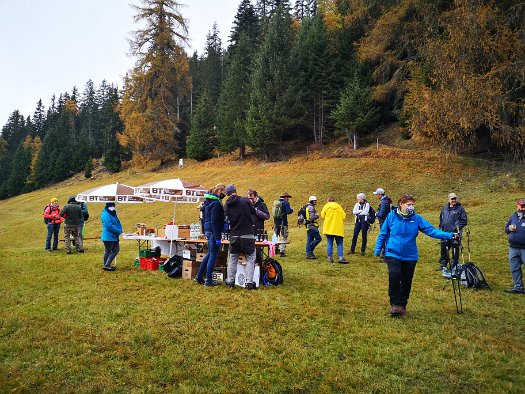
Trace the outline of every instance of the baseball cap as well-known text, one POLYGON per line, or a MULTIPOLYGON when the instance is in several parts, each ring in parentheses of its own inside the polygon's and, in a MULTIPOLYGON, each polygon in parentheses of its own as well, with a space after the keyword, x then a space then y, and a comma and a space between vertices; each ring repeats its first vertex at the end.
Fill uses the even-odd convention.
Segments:
POLYGON ((228 184, 226 187, 226 195, 229 196, 232 194, 238 192, 233 184, 228 184))
POLYGON ((378 195, 379 194, 384 195, 385 193, 384 189, 382 188, 377 188, 377 190, 373 192, 374 195, 378 195))
POLYGON ((355 196, 359 199, 366 199, 366 195, 364 193, 360 193, 355 196))
POLYGON ((517 202, 517 204, 521 206, 525 206, 525 199, 519 199, 517 202))
POLYGON ((448 195, 448 199, 455 198, 457 198, 457 195, 455 193, 451 193, 448 195))

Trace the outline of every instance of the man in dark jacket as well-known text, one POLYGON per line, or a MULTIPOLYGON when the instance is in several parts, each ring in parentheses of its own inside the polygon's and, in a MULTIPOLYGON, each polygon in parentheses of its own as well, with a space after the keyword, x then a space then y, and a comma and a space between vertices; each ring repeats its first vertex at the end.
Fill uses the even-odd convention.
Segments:
POLYGON ((80 206, 77 202, 74 196, 70 196, 68 200, 68 204, 64 206, 60 212, 60 216, 65 219, 64 233, 65 239, 65 248, 67 254, 71 254, 71 238, 74 238, 77 251, 84 254, 83 242, 78 232, 78 227, 80 223, 82 215, 82 210, 80 206))
MULTIPOLYGON (((254 235, 262 239, 263 241, 265 231, 264 226, 264 222, 270 218, 270 213, 269 215, 268 209, 263 199, 258 195, 257 190, 249 189, 247 193, 248 197, 253 204, 255 211, 255 215, 252 215, 252 219, 254 231, 254 235)), ((258 264, 262 263, 262 250, 259 246, 256 250, 256 261, 258 264)))
MULTIPOLYGON (((380 230, 382 226, 388 215, 391 211, 392 200, 385 194, 385 190, 382 188, 377 188, 373 194, 377 196, 379 200, 379 206, 376 212, 376 217, 378 220, 380 230)), ((383 248, 380 252, 380 258, 384 261, 384 256, 385 250, 384 245, 383 248)))
POLYGON ((512 277, 514 284, 513 288, 504 290, 504 292, 512 294, 525 294, 522 273, 522 266, 525 261, 525 199, 521 199, 517 201, 517 212, 510 217, 505 228, 505 232, 508 234, 509 250, 509 264, 512 277))
POLYGON ((246 257, 246 271, 245 288, 250 290, 257 289, 256 285, 253 280, 256 256, 252 217, 256 214, 255 209, 251 201, 245 197, 238 197, 235 185, 226 185, 226 195, 229 197, 225 204, 224 211, 229 221, 230 229, 230 238, 229 261, 227 269, 227 279, 225 283, 227 286, 234 287, 239 254, 243 253, 246 257))
MULTIPOLYGON (((280 217, 275 217, 275 211, 274 214, 274 229, 276 236, 280 237, 281 244, 279 245, 280 257, 286 257, 286 244, 288 240, 288 223, 287 216, 294 212, 290 205, 289 200, 292 196, 285 192, 280 196, 280 217)), ((275 201, 274 204, 275 207, 275 201)))
MULTIPOLYGON (((443 208, 440 215, 439 229, 446 232, 456 232, 461 234, 462 229, 467 225, 467 213, 459 201, 455 193, 450 193, 448 196, 448 203, 443 208)), ((452 250, 452 255, 451 268, 455 268, 459 261, 459 254, 461 239, 461 237, 451 240, 441 240, 441 253, 439 270, 445 269, 450 258, 449 254, 449 250, 452 250)))

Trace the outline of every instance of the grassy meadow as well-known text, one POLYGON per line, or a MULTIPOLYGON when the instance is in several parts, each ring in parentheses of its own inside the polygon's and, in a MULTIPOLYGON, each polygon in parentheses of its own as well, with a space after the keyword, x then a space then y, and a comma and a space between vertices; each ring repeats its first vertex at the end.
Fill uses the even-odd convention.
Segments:
MULTIPOLYGON (((384 148, 345 158, 328 157, 321 153, 274 164, 218 158, 202 164, 191 163, 184 168, 144 173, 97 174, 93 180, 75 180, 0 202, 0 392, 31 392, 324 393, 340 392, 493 393, 525 393, 525 297, 502 293, 512 285, 507 259, 507 243, 503 228, 523 190, 517 176, 522 167, 506 171, 498 166, 455 157, 444 158, 437 154, 384 148), (326 240, 317 247, 318 262, 304 259, 305 230, 296 226, 292 215, 288 257, 278 259, 283 265, 285 281, 281 287, 249 292, 242 289, 204 288, 188 280, 170 279, 161 272, 141 271, 132 265, 137 252, 135 241, 121 241, 117 272, 102 272, 103 244, 98 240, 85 240, 86 253, 66 255, 62 243, 58 252, 44 252, 46 231, 41 214, 50 197, 58 197, 62 207, 69 197, 89 188, 118 181, 132 186, 175 177, 211 186, 219 182, 236 184, 240 194, 250 187, 256 188, 269 205, 286 190, 296 211, 313 194, 319 198, 319 211, 329 195, 335 195, 347 212, 345 251, 349 249, 353 227, 351 212, 357 192, 365 192, 375 207, 378 202, 371 192, 380 186, 396 201, 403 192, 416 195, 416 210, 436 226, 448 193, 457 192, 470 217, 472 260, 483 270, 493 291, 463 290, 464 315, 456 315, 453 292, 436 269, 439 257, 439 241, 421 235, 418 240, 420 254, 407 315, 397 320, 388 316, 387 267, 371 255, 378 229, 371 232, 366 257, 350 255, 350 264, 330 266, 325 259, 326 240)), ((136 223, 165 224, 171 217, 174 205, 163 203, 117 205, 125 231, 133 231, 136 223)), ((99 214, 104 204, 91 204, 86 237, 100 236, 99 214)), ((199 220, 195 204, 177 206, 177 223, 186 224, 199 220)))

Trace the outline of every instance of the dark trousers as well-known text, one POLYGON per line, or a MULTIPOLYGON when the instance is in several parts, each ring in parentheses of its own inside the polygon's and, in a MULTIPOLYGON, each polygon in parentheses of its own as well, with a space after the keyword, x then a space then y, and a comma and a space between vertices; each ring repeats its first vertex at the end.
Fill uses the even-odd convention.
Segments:
POLYGON ((111 264, 120 250, 119 241, 103 241, 105 249, 104 256, 104 266, 109 267, 111 266, 111 264))
POLYGON ((351 253, 355 252, 358 237, 360 232, 362 232, 362 239, 361 252, 364 253, 366 249, 367 241, 367 236, 369 227, 369 223, 366 221, 359 221, 355 223, 355 224, 351 247, 351 253))
POLYGON ((46 239, 46 250, 50 250, 51 248, 51 239, 53 235, 53 250, 57 250, 58 246, 58 239, 60 227, 60 223, 56 224, 47 224, 47 229, 48 231, 46 239))
POLYGON ((389 291, 390 305, 394 305, 406 307, 410 294, 413 277, 417 261, 404 261, 389 257, 384 257, 388 265, 389 279, 389 291))
POLYGON ((451 263, 452 267, 456 265, 459 261, 460 242, 456 240, 441 240, 441 252, 440 263, 448 263, 450 258, 449 250, 453 251, 452 252, 452 259, 451 263))

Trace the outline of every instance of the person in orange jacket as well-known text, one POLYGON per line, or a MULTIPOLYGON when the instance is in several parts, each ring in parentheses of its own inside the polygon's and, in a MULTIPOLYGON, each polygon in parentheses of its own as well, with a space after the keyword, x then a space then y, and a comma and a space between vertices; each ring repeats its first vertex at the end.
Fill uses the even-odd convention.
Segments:
POLYGON ((44 210, 44 223, 46 224, 48 232, 47 231, 46 243, 45 247, 47 253, 58 249, 58 238, 59 234, 60 226, 64 219, 59 215, 60 209, 57 198, 53 197, 47 205, 44 210), (53 246, 51 249, 51 239, 53 237, 53 246))

